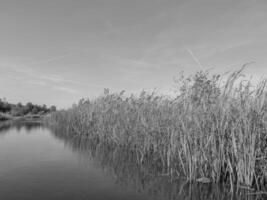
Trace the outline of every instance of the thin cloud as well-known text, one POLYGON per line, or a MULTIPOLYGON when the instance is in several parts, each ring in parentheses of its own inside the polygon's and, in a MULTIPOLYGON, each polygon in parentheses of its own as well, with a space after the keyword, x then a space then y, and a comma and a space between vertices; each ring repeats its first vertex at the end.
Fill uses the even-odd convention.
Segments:
POLYGON ((37 65, 44 64, 57 61, 64 59, 68 57, 75 56, 73 55, 78 55, 85 52, 86 50, 87 49, 84 49, 77 51, 64 54, 63 55, 55 56, 50 57, 44 60, 37 61, 25 64, 28 66, 32 66, 37 65))
POLYGON ((147 62, 143 60, 131 59, 126 59, 123 61, 127 64, 128 62, 130 66, 133 67, 135 66, 139 68, 150 69, 159 69, 160 67, 160 65, 152 63, 147 62))
POLYGON ((53 90, 61 91, 73 94, 75 94, 80 93, 78 91, 64 86, 57 86, 52 88, 54 89, 53 90))
POLYGON ((160 65, 148 62, 142 59, 125 58, 118 56, 105 55, 105 58, 111 60, 113 61, 111 62, 115 62, 117 63, 121 66, 125 68, 126 67, 130 68, 143 69, 157 69, 161 67, 160 65))
POLYGON ((58 83, 69 82, 69 81, 64 79, 62 76, 54 74, 50 74, 46 75, 43 75, 39 76, 39 78, 44 80, 53 82, 58 83))
POLYGON ((216 42, 208 42, 192 45, 194 49, 198 51, 202 58, 207 59, 209 59, 217 55, 228 52, 233 50, 242 48, 246 48, 250 45, 256 45, 261 43, 263 42, 255 39, 250 39, 252 40, 240 40, 236 42, 231 40, 225 40, 220 42, 214 43, 216 42))
POLYGON ((21 80, 25 77, 21 76, 7 75, 6 75, 5 76, 6 78, 16 80, 21 80))
POLYGON ((90 84, 80 81, 69 79, 61 75, 50 73, 51 74, 46 73, 46 74, 39 72, 31 67, 30 66, 20 65, 13 65, 7 64, 3 65, 3 63, 0 67, 1 70, 0 77, 3 76, 3 78, 7 77, 13 79, 20 80, 21 82, 22 83, 43 86, 47 85, 51 85, 55 86, 57 90, 63 91, 71 93, 76 93, 78 92, 74 90, 70 88, 69 89, 69 85, 74 86, 78 86, 90 88, 103 88, 107 87, 105 85, 97 84, 90 84))
POLYGON ((38 80, 32 80, 25 82, 31 85, 44 86, 48 85, 47 84, 46 82, 38 80))
POLYGON ((59 84, 69 83, 73 84, 84 85, 88 85, 84 83, 79 81, 68 79, 60 75, 54 74, 46 74, 38 72, 31 67, 22 65, 3 65, 0 67, 4 67, 6 72, 11 70, 12 71, 20 75, 17 77, 23 78, 21 77, 28 78, 33 78, 42 81, 51 82, 59 84))

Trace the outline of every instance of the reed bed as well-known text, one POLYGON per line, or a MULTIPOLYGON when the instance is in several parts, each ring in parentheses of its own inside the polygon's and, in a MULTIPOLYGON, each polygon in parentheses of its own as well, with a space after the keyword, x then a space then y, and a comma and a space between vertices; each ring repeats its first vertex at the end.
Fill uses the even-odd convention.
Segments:
POLYGON ((227 79, 218 75, 211 76, 206 72, 199 72, 188 78, 181 77, 179 91, 177 97, 160 96, 154 93, 143 92, 139 95, 125 96, 123 92, 119 93, 111 93, 106 88, 103 95, 93 100, 82 100, 70 109, 56 112, 49 115, 46 120, 51 125, 61 128, 66 136, 75 137, 85 137, 110 146, 111 148, 122 147, 126 148, 134 153, 137 164, 141 166, 150 163, 157 170, 158 174, 167 175, 172 178, 176 176, 184 176, 188 181, 207 182, 224 182, 229 183, 232 189, 236 186, 241 187, 252 187, 265 191, 267 180, 267 99, 266 86, 267 80, 260 81, 258 85, 253 88, 250 81, 245 81, 241 79, 243 68, 228 75, 227 79))

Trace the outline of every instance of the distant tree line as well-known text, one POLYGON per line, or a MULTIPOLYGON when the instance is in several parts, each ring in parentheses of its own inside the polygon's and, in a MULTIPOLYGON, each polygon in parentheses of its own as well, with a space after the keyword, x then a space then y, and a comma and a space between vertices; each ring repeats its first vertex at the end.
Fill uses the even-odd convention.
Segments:
POLYGON ((0 112, 12 115, 13 116, 21 116, 29 114, 40 115, 45 114, 51 112, 55 112, 56 110, 56 106, 47 107, 44 103, 44 105, 37 105, 30 102, 25 105, 24 105, 21 103, 14 104, 10 103, 8 103, 5 99, 1 99, 0 97, 0 112))

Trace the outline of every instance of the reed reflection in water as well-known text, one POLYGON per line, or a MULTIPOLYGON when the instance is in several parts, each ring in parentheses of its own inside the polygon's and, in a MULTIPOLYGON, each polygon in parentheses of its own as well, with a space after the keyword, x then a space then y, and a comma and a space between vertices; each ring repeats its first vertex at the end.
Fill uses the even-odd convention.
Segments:
POLYGON ((84 161, 93 159, 103 170, 107 174, 115 179, 117 184, 124 189, 131 188, 140 193, 145 193, 155 198, 167 200, 182 200, 186 199, 195 200, 224 200, 228 199, 235 200, 257 200, 266 199, 265 194, 256 194, 253 190, 237 189, 232 193, 230 191, 230 186, 214 184, 191 183, 187 182, 183 179, 171 179, 165 174, 161 174, 162 169, 156 163, 151 160, 139 165, 137 157, 138 155, 135 151, 123 146, 118 147, 108 143, 102 142, 97 139, 88 138, 87 136, 79 136, 62 132, 59 128, 53 127, 53 131, 52 131, 56 138, 64 141, 64 143, 74 151, 81 155, 84 161))

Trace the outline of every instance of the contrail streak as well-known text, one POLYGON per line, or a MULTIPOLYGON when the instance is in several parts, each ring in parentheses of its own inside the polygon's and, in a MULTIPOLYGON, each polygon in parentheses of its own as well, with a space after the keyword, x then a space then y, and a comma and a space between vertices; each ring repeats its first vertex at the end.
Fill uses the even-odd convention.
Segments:
POLYGON ((194 54, 191 49, 187 48, 186 49, 186 50, 192 57, 195 62, 202 68, 204 68, 200 61, 199 60, 194 54))
POLYGON ((26 65, 30 66, 35 65, 48 63, 64 59, 64 58, 69 57, 71 56, 80 54, 84 52, 86 50, 82 50, 78 51, 65 54, 58 56, 47 58, 49 59, 39 61, 33 62, 26 64, 26 65))

